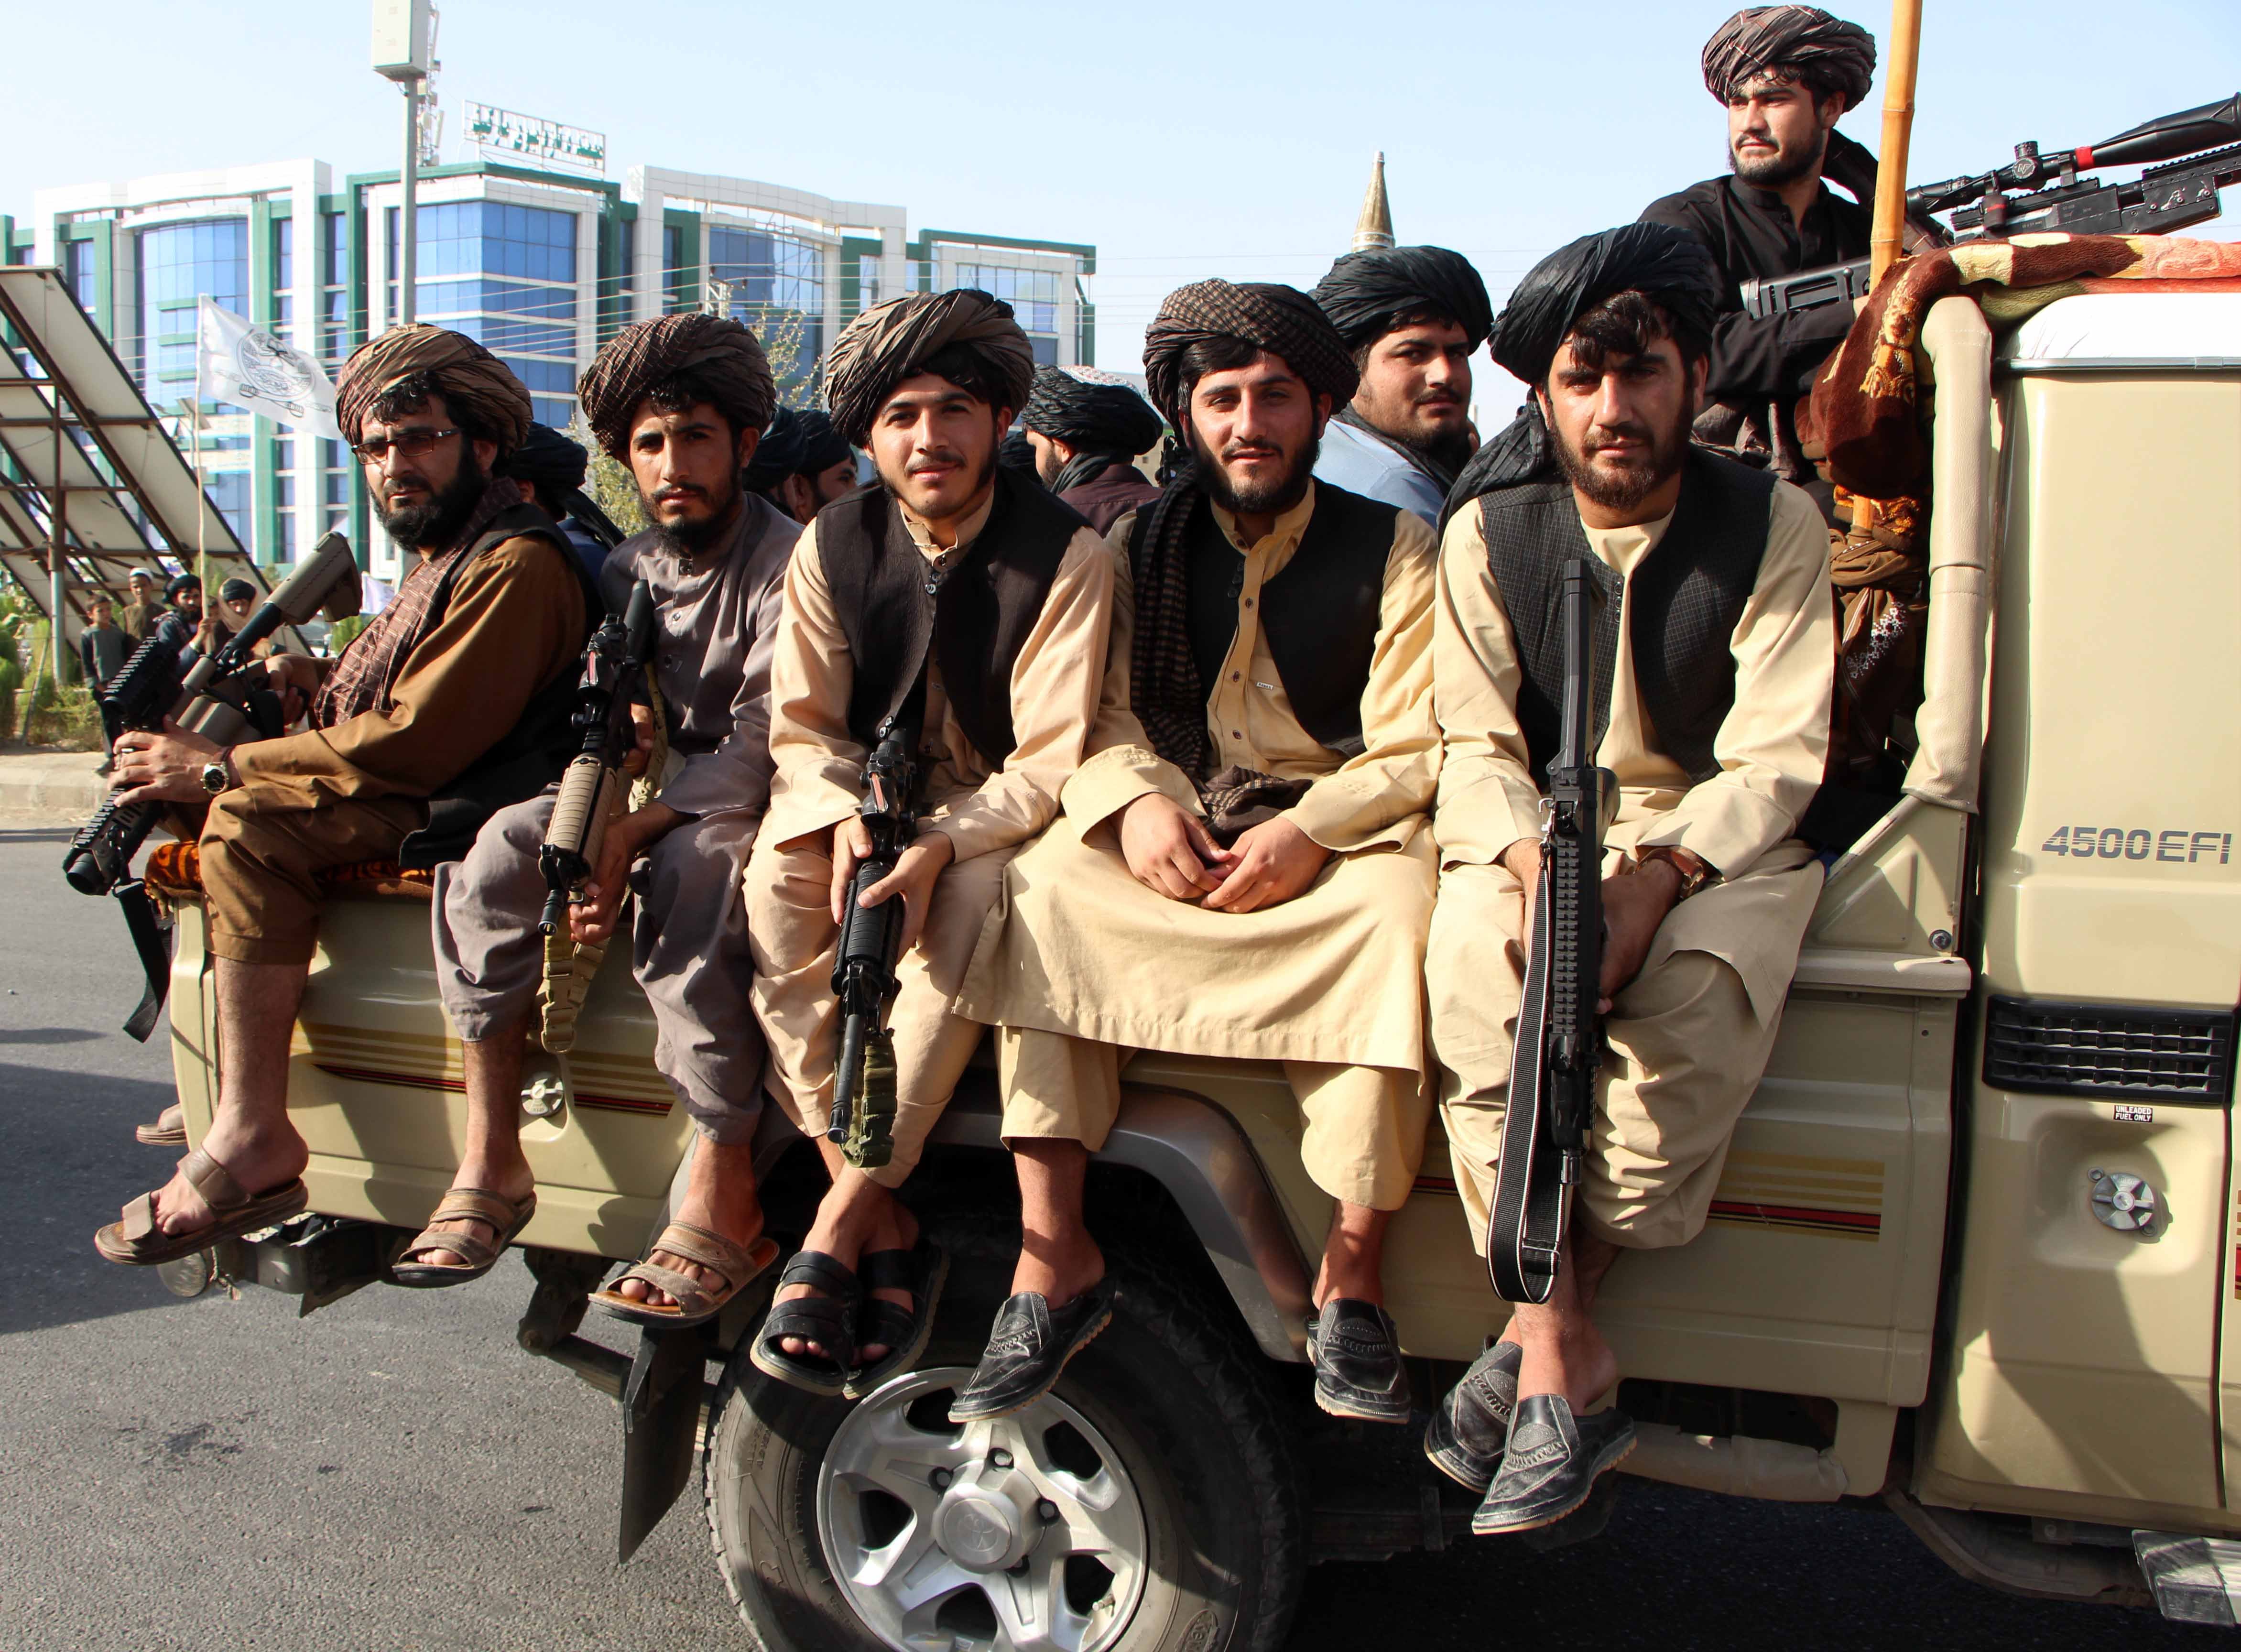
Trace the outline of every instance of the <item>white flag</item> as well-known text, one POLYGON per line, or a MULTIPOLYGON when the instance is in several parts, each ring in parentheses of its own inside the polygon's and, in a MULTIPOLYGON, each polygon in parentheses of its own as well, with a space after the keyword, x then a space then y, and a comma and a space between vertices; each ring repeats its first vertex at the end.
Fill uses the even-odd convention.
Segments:
POLYGON ((271 334, 217 304, 205 294, 198 304, 197 372, 203 397, 235 405, 334 440, 342 437, 336 418, 336 391, 322 366, 311 356, 281 343, 271 334))

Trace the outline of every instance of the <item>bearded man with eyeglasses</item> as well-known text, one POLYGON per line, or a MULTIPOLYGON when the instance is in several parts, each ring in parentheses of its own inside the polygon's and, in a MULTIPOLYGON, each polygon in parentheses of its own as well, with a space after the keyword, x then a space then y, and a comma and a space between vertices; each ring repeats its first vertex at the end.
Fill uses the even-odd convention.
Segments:
POLYGON ((283 1219, 304 1207, 306 1147, 286 1115, 288 1047, 316 940, 323 873, 368 861, 426 868, 461 855, 492 812, 539 791, 566 762, 575 678, 595 597, 559 530, 500 472, 500 461, 527 433, 532 404, 525 385, 481 345, 455 331, 411 325, 389 331, 354 351, 338 381, 338 422, 358 458, 381 525, 413 561, 391 603, 332 661, 278 654, 264 663, 298 732, 224 748, 176 730, 130 733, 117 747, 117 784, 126 800, 164 800, 201 815, 197 833, 224 1067, 213 1124, 164 1187, 136 1200, 95 1241, 111 1261, 156 1264, 283 1219))

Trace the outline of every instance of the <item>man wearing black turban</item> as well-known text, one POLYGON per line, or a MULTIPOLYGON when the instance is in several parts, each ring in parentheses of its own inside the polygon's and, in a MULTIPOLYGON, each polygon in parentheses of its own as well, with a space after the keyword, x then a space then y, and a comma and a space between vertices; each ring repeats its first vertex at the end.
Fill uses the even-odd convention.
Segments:
POLYGON ((1055 495, 1085 516, 1100 533, 1107 532, 1120 518, 1157 497, 1160 491, 1135 465, 1135 458, 1160 440, 1163 425, 1144 398, 1125 385, 1093 382, 1060 369, 1040 366, 1021 420, 1040 478, 1055 495))
POLYGON ((589 460, 585 450, 572 438, 545 425, 532 422, 523 443, 500 463, 500 472, 523 487, 525 502, 535 504, 554 521, 574 550, 595 585, 609 553, 625 537, 582 490, 589 460))
POLYGON ((965 1013, 997 1026, 1004 1136, 1016 1154, 1029 1247, 1016 1264, 1012 1299, 952 1419, 1000 1417, 1045 1393, 1110 1303, 1104 1258, 1082 1223, 1085 1167, 1115 1122, 1121 1047, 1282 1060, 1304 1114, 1303 1166, 1336 1203, 1310 1321, 1319 1403, 1335 1415, 1399 1423, 1408 1416, 1408 1385, 1381 1291, 1381 1234, 1413 1186, 1429 1114, 1422 1078, 1422 939, 1436 871, 1425 811, 1434 779, 1428 652, 1434 536, 1413 513, 1314 479, 1317 436, 1355 391, 1358 371, 1322 310, 1294 288, 1204 281, 1170 294, 1146 336, 1148 389, 1193 460, 1158 500, 1114 525, 1115 613, 1095 743, 1062 797, 1068 825, 1045 833, 1008 872, 1002 920, 984 933, 958 1002, 965 1013))
POLYGON ((1462 255, 1440 247, 1414 246, 1355 251, 1338 258, 1313 294, 1352 353, 1361 379, 1352 400, 1335 415, 1316 466, 1318 478, 1355 492, 1401 505, 1435 523, 1448 489, 1476 445, 1469 421, 1470 355, 1487 338, 1492 319, 1490 302, 1480 275, 1462 255))
POLYGON ((1865 148, 1835 130, 1836 121, 1867 95, 1876 62, 1876 42, 1865 30, 1810 5, 1776 5, 1740 10, 1715 33, 1702 54, 1704 84, 1727 107, 1731 177, 1705 181, 1651 204, 1642 219, 1683 228, 1702 240, 1719 266, 1721 292, 1708 381, 1709 408, 1699 436, 1774 465, 1785 479, 1808 484, 1812 473, 1796 438, 1794 405, 1810 391, 1814 373, 1852 324, 1853 305, 1842 300, 1799 312, 1753 320, 1743 311, 1743 284, 1856 259, 1867 255, 1876 161, 1865 148), (1847 199, 1825 187, 1824 174, 1858 198, 1847 199))
POLYGON ((1435 1409, 1424 1448, 1440 1469, 1484 1496, 1473 1528, 1485 1535, 1542 1527, 1570 1512, 1633 1445, 1633 1426, 1617 1411, 1589 1412, 1621 1374, 1591 1316, 1599 1283, 1619 1252, 1686 1244, 1702 1228, 1734 1125, 1763 1070, 1822 873, 1797 825, 1825 770, 1834 678, 1834 623, 1825 529, 1803 491, 1690 444, 1690 421, 1703 385, 1715 296, 1709 257, 1683 231, 1639 223, 1575 243, 1538 265, 1517 287, 1494 334, 1495 358, 1531 385, 1531 411, 1493 445, 1510 458, 1477 497, 1460 498, 1442 537, 1435 610, 1435 698, 1442 746, 1436 812, 1442 868, 1427 956, 1430 1030, 1455 1174, 1475 1246, 1488 1248, 1527 956, 1525 906, 1550 899, 1540 873, 1542 794, 1565 685, 1556 576, 1566 560, 1583 558, 1603 592, 1592 645, 1597 762, 1617 779, 1602 887, 1606 1060, 1555 1287, 1545 1304, 1517 1306, 1505 1334, 1435 1409))
POLYGON ((743 476, 744 485, 805 525, 826 505, 837 500, 857 485, 855 453, 836 431, 830 416, 821 411, 793 409, 779 406, 743 476))

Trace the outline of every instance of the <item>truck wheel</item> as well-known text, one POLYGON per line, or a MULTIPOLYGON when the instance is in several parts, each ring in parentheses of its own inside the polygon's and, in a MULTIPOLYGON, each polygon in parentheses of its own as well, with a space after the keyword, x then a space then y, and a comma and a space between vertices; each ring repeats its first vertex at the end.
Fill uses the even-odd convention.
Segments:
POLYGON ((1012 1241, 980 1227, 940 1234, 953 1257, 952 1281, 925 1361, 858 1404, 821 1400, 755 1372, 741 1350, 726 1375, 705 1458, 706 1498, 718 1564, 743 1622, 763 1652, 854 1652, 882 1647, 920 1652, 1273 1652, 1283 1641, 1305 1569, 1298 1474, 1270 1395, 1242 1334, 1174 1273, 1108 1253, 1123 1298, 1112 1326, 1074 1361, 1051 1396, 1017 1416, 960 1428, 946 1420, 952 1395, 968 1377, 1010 1274, 1012 1241))

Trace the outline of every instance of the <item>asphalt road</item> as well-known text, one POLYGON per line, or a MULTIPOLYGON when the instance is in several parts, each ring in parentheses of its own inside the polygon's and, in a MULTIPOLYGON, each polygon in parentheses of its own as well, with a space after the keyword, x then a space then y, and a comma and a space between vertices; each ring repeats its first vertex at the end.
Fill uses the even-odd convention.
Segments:
MULTIPOLYGON (((254 1289, 178 1301, 151 1275, 101 1262, 89 1244, 92 1229, 164 1174, 169 1154, 134 1144, 130 1132, 170 1099, 164 1039, 141 1047, 114 1031, 136 994, 130 950, 116 913, 66 889, 57 873, 62 833, 0 829, 0 1648, 444 1649, 447 1652, 582 1647, 629 1652, 745 1645, 712 1566, 696 1492, 688 1494, 625 1568, 613 1563, 619 1431, 612 1403, 559 1368, 517 1352, 512 1333, 530 1283, 518 1260, 472 1287, 432 1294, 371 1288, 298 1322, 293 1300, 254 1289)), ((2071 1648, 2093 1636, 2121 1636, 2131 1652, 2235 1644, 2218 1632, 2168 1626, 2151 1614, 2052 1606, 2003 1597, 1954 1577, 1890 1516, 1874 1509, 1778 1508, 1629 1481, 1605 1538, 1545 1557, 1502 1542, 1313 1574, 1294 1648, 1689 1649, 1787 1644, 1837 1649, 2071 1648)))

